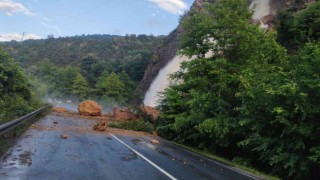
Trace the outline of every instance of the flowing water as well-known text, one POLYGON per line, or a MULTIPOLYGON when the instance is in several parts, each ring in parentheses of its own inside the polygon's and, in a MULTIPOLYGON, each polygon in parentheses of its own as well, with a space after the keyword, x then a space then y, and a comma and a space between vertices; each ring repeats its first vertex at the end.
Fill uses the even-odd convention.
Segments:
POLYGON ((178 71, 180 69, 180 65, 182 61, 188 60, 188 58, 184 56, 182 56, 176 55, 164 68, 160 70, 157 76, 154 81, 153 81, 146 94, 144 100, 144 105, 155 107, 158 104, 159 96, 158 92, 163 92, 165 88, 167 88, 168 87, 170 83, 169 74, 171 74, 178 71))
MULTIPOLYGON (((154 107, 158 105, 159 97, 160 99, 159 92, 164 92, 164 89, 168 87, 170 83, 169 75, 176 72, 180 69, 180 65, 182 61, 191 60, 184 56, 179 56, 177 55, 162 69, 159 72, 157 76, 152 83, 149 88, 145 96, 143 101, 144 105, 150 106, 154 107)), ((250 9, 252 9, 254 13, 252 19, 256 20, 261 22, 261 26, 259 27, 263 28, 267 28, 268 26, 262 23, 261 20, 261 18, 271 13, 270 6, 270 0, 252 0, 251 4, 250 5, 250 9)))

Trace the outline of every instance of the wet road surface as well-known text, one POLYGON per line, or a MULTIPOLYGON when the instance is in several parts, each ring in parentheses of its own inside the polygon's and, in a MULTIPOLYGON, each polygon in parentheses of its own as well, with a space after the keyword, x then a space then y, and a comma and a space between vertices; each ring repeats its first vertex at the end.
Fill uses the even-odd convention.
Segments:
POLYGON ((0 166, 0 179, 25 179, 27 180, 58 179, 128 179, 132 180, 139 179, 190 179, 194 180, 199 179, 259 179, 250 174, 211 160, 180 148, 172 144, 155 137, 141 133, 111 129, 106 132, 96 132, 92 130, 92 126, 95 122, 94 120, 82 119, 76 116, 65 115, 63 114, 52 113, 31 126, 29 130, 22 136, 14 147, 2 158, 0 166), (161 142, 158 144, 152 144, 150 140, 156 138, 161 142), (61 138, 62 133, 69 137, 66 139, 61 138))

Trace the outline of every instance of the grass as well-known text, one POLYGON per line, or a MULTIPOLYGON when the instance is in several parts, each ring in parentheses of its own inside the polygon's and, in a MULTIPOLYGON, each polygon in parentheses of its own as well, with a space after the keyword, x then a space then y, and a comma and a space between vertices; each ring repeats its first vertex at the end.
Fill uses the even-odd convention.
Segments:
POLYGON ((138 120, 134 121, 126 121, 114 123, 110 123, 108 126, 113 128, 126 129, 126 130, 141 131, 150 133, 152 132, 154 128, 153 127, 150 123, 146 122, 143 120, 138 120))
POLYGON ((270 175, 264 173, 257 170, 253 168, 244 166, 236 163, 224 158, 220 157, 209 152, 205 151, 192 147, 177 143, 173 142, 175 144, 178 146, 188 150, 204 156, 217 161, 224 163, 237 168, 251 173, 261 177, 264 179, 271 180, 279 180, 280 178, 270 175))

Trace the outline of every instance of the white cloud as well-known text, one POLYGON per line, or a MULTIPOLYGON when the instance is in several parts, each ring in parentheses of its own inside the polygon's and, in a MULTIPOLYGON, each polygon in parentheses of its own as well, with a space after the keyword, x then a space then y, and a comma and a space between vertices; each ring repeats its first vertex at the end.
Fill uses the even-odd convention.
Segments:
POLYGON ((0 0, 0 11, 6 12, 5 13, 6 15, 11 16, 14 14, 21 13, 29 16, 33 16, 36 15, 32 12, 30 10, 20 3, 13 2, 12 0, 0 0))
POLYGON ((186 3, 182 0, 147 0, 155 4, 162 9, 174 14, 180 15, 184 13, 187 9, 188 7, 186 3))
POLYGON ((3 34, 0 34, 0 42, 7 41, 15 40, 16 41, 21 41, 22 37, 23 36, 23 40, 34 39, 41 39, 41 37, 35 34, 25 34, 24 37, 22 34, 16 33, 7 33, 3 34))

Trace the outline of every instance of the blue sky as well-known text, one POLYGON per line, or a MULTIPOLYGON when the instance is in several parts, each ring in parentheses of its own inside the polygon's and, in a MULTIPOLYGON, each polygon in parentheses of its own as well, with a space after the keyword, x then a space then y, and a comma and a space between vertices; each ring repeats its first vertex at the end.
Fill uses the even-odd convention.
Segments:
POLYGON ((21 40, 22 33, 25 32, 24 39, 35 39, 44 38, 52 34, 56 37, 60 37, 86 34, 115 34, 119 35, 132 34, 141 34, 166 35, 174 29, 177 25, 181 14, 188 11, 194 0, 0 0, 0 20, 1 24, 0 33, 0 41, 17 40, 21 40))

